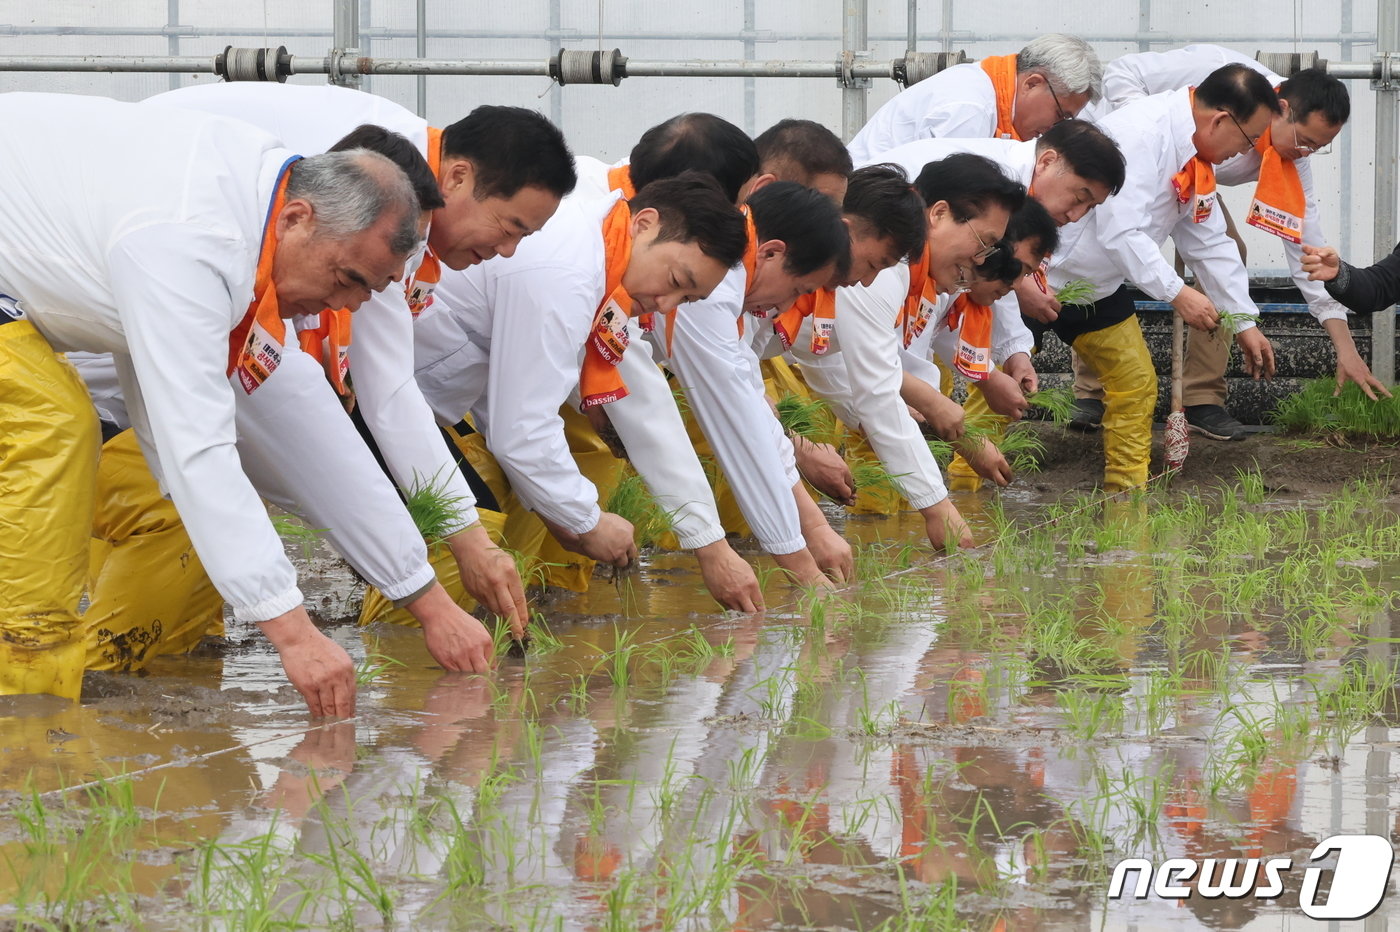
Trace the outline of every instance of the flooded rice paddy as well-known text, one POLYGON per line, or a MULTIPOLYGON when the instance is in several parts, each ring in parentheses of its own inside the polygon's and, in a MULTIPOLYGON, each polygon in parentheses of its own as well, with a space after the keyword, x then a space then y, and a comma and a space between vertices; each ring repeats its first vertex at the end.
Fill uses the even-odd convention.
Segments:
MULTIPOLYGON (((362 698, 354 721, 312 728, 271 651, 250 640, 206 656, 160 660, 146 677, 91 675, 81 705, 36 696, 0 699, 0 928, 221 929, 1176 929, 1311 928, 1298 893, 1313 848, 1338 832, 1397 836, 1396 569, 1400 564, 1400 516, 1388 482, 1355 481, 1326 496, 1277 495, 1250 472, 1210 490, 1164 491, 1113 501, 1025 492, 960 494, 959 501, 987 547, 937 560, 918 547, 921 520, 851 518, 846 534, 860 541, 859 584, 831 598, 802 598, 770 577, 765 617, 716 616, 684 556, 656 554, 639 574, 543 605, 548 624, 525 657, 504 657, 492 678, 442 674, 409 628, 359 628, 344 617, 355 595, 328 582, 322 612, 360 665, 362 698), (1280 897, 1206 897, 1189 878, 1184 898, 1109 899, 1113 866, 1124 859, 1291 859, 1280 897)), ((1388 897, 1364 926, 1383 929, 1397 911, 1388 897)))

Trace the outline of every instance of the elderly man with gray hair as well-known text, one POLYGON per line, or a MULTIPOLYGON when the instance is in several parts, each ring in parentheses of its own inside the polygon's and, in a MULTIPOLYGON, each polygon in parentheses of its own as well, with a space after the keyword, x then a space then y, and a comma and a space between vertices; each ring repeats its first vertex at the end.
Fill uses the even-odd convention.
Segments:
POLYGON ((71 95, 0 94, 0 120, 14 131, 0 138, 0 566, 0 694, 49 693, 76 699, 81 686, 85 646, 78 608, 85 576, 99 435, 94 411, 80 380, 54 350, 114 353, 129 412, 148 460, 176 505, 205 568, 240 620, 256 623, 279 651, 284 669, 314 715, 348 715, 354 711, 354 669, 345 651, 318 631, 305 611, 293 568, 235 450, 234 394, 252 394, 277 373, 288 317, 359 304, 403 275, 404 263, 421 243, 421 213, 412 186, 397 165, 377 153, 355 150, 300 159, 269 136, 234 121, 71 95))
POLYGON ((1034 39, 1015 55, 993 56, 975 62, 955 65, 904 90, 882 106, 848 145, 855 164, 873 163, 883 153, 908 142, 928 138, 980 138, 1033 139, 1059 121, 1073 117, 1101 96, 1102 64, 1094 51, 1084 40, 1070 35, 1053 33, 1034 39))

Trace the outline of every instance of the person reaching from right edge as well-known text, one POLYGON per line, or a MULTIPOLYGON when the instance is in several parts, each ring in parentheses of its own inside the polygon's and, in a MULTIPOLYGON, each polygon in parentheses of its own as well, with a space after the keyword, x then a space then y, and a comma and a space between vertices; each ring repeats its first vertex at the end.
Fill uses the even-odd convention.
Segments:
MULTIPOLYGON (((1400 299, 1400 244, 1393 252, 1369 267, 1359 268, 1342 260, 1334 247, 1303 246, 1302 267, 1311 280, 1324 282, 1328 294, 1354 312, 1372 314, 1390 310, 1400 299)), ((1368 390, 1373 387, 1388 397, 1392 395, 1379 381, 1372 384, 1360 383, 1363 390, 1374 400, 1375 396, 1368 390)), ((1344 383, 1339 371, 1335 394, 1339 395, 1344 383)))
POLYGON ((1038 340, 1049 329, 1078 353, 1105 384, 1105 488, 1113 492, 1138 487, 1147 482, 1152 440, 1152 416, 1157 402, 1157 378, 1127 289, 1130 282, 1152 299, 1170 302, 1186 324, 1202 332, 1215 330, 1221 321, 1217 305, 1238 315, 1235 336, 1247 371, 1257 378, 1274 375, 1273 348, 1255 325, 1258 311, 1249 294, 1247 273, 1216 207, 1214 166, 1253 148, 1281 108, 1273 88, 1263 76, 1239 63, 1216 69, 1198 86, 1135 101, 1110 114, 1098 125, 1120 145, 1127 167, 1123 191, 1062 232, 1061 243, 1046 272, 1050 290, 1082 278, 1093 284, 1093 304, 1022 310, 1038 340), (1205 286, 1206 294, 1186 286, 1159 251, 1169 235, 1205 286))

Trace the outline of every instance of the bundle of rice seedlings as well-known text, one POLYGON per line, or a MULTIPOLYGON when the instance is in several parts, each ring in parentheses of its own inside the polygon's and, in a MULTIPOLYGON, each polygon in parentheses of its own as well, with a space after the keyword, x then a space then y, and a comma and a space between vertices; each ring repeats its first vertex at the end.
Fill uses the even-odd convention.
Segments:
POLYGON ((406 497, 406 505, 410 515, 420 533, 431 544, 439 543, 446 537, 448 532, 459 527, 466 500, 463 496, 448 494, 446 481, 436 479, 424 481, 420 478, 406 497))
POLYGON ((1075 400, 1072 388, 1068 386, 1044 389, 1027 396, 1027 400, 1032 407, 1038 408, 1045 412, 1053 423, 1063 426, 1068 423, 1073 414, 1075 400))
POLYGON ((1222 330, 1231 335, 1237 333, 1242 324, 1257 322, 1257 317, 1246 313, 1223 310, 1218 310, 1219 324, 1222 330))
POLYGON ((785 430, 790 434, 798 436, 817 442, 828 442, 835 430, 835 420, 829 406, 824 400, 792 394, 787 394, 776 403, 779 420, 785 430))
POLYGON ((1369 399, 1355 383, 1348 383, 1339 396, 1334 397, 1335 381, 1325 377, 1306 382, 1300 391, 1283 399, 1271 417, 1274 422, 1290 433, 1320 433, 1359 439, 1390 440, 1400 438, 1400 397, 1369 399))
POLYGON ((1093 303, 1093 294, 1095 287, 1091 281, 1082 278, 1069 281, 1056 291, 1055 298, 1062 305, 1088 305, 1093 303))
POLYGON ((635 539, 639 548, 655 545, 663 536, 672 530, 671 516, 662 510, 640 477, 629 468, 626 474, 608 499, 605 510, 616 514, 632 523, 635 529, 635 539))
POLYGON ((855 459, 848 462, 856 489, 877 492, 887 491, 896 494, 903 494, 895 479, 877 459, 855 459))

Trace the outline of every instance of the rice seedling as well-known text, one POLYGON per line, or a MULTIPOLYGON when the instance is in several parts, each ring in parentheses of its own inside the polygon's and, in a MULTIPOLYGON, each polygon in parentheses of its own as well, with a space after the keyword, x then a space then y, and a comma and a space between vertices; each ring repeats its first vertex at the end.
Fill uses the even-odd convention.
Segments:
POLYGON ((1073 414, 1075 400, 1072 388, 1067 386, 1052 388, 1044 388, 1027 396, 1027 400, 1031 406, 1044 412, 1053 423, 1063 426, 1068 423, 1073 414))
POLYGON ((462 525, 462 513, 467 501, 464 496, 448 494, 446 481, 440 477, 426 478, 415 475, 415 483, 406 496, 405 503, 410 516, 421 534, 429 543, 438 544, 451 532, 462 525))
POLYGON ((380 652, 379 648, 380 644, 379 638, 375 638, 367 649, 365 657, 361 659, 355 668, 355 677, 357 685, 366 686, 375 683, 393 668, 406 666, 403 662, 380 652))
POLYGON ((875 493, 902 494, 896 476, 891 475, 878 460, 861 458, 847 460, 856 489, 875 493))
POLYGON ((653 546, 672 530, 671 516, 662 509, 641 478, 629 468, 608 499, 604 509, 624 518, 633 524, 638 548, 653 546))
POLYGON ((309 561, 314 555, 316 547, 324 536, 326 529, 313 529, 302 523, 300 519, 290 515, 282 514, 271 516, 272 524, 275 531, 282 540, 295 542, 299 545, 303 561, 309 561))
POLYGON ((1063 305, 1088 305, 1093 303, 1093 295, 1096 288, 1092 281, 1080 278, 1069 281, 1059 288, 1056 293, 1056 300, 1063 305))
POLYGON ((1382 397, 1375 401, 1369 400, 1357 385, 1348 382, 1338 397, 1334 397, 1335 383, 1330 377, 1307 381, 1298 392, 1280 400, 1272 420, 1287 432, 1320 434, 1355 440, 1388 440, 1400 437, 1400 395, 1390 398, 1382 397))
POLYGON ((829 404, 822 399, 786 393, 776 404, 778 418, 785 432, 816 442, 830 442, 836 431, 836 421, 829 404))

